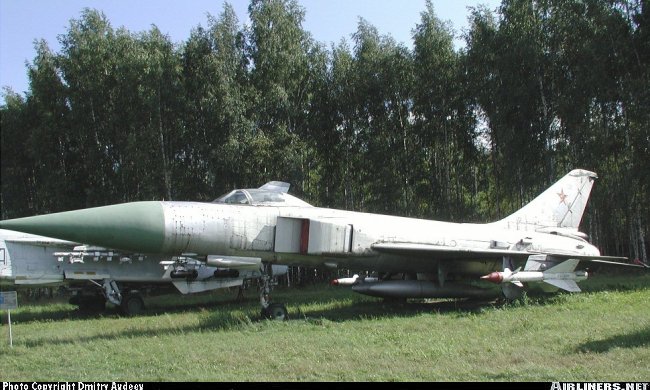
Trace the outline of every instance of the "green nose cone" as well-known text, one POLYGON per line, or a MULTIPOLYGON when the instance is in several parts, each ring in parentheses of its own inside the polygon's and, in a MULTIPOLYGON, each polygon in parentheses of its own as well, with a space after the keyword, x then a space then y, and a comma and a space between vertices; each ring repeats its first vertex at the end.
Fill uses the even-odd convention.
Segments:
POLYGON ((153 253, 158 252, 162 249, 165 225, 163 208, 160 202, 152 201, 148 202, 137 202, 85 209, 0 221, 0 228, 12 230, 108 248, 143 253, 153 253))

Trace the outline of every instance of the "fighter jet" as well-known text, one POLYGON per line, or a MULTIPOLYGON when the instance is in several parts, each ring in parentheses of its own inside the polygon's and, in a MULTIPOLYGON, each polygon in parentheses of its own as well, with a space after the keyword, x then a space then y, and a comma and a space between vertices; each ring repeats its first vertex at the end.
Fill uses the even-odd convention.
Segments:
MULTIPOLYGON (((8 230, 0 230, 0 285, 35 287, 63 287, 73 295, 70 302, 79 306, 81 311, 93 311, 105 309, 107 301, 114 304, 126 315, 137 315, 145 308, 142 293, 157 294, 177 290, 183 294, 195 293, 222 288, 242 286, 246 279, 260 278, 259 264, 248 264, 247 268, 241 265, 237 270, 216 266, 202 266, 189 256, 167 256, 156 254, 125 254, 115 250, 84 245, 78 243, 8 230)), ((275 275, 286 274, 287 266, 274 266, 275 275)), ((237 262, 237 258, 221 258, 221 265, 227 262, 237 262)))
POLYGON ((573 170, 524 207, 502 220, 485 224, 453 223, 315 207, 289 194, 289 183, 270 182, 259 188, 234 190, 210 203, 167 201, 135 202, 1 221, 0 227, 120 250, 124 252, 190 257, 203 266, 226 266, 230 269, 261 263, 264 286, 259 294, 264 317, 287 318, 286 306, 271 301, 270 264, 278 264, 376 271, 379 277, 370 281, 360 277, 342 280, 340 284, 351 284, 355 292, 386 298, 478 297, 487 292, 477 284, 487 281, 501 284, 505 295, 510 298, 519 297, 526 283, 545 283, 549 288, 579 291, 576 281, 587 278, 587 272, 574 270, 579 262, 619 263, 626 258, 603 256, 578 229, 596 174, 585 170, 573 170))

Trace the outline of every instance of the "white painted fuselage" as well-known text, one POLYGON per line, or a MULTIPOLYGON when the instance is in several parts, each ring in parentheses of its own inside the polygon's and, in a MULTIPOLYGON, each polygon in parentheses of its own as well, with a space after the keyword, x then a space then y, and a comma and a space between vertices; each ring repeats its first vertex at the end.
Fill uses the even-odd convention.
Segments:
MULTIPOLYGON (((462 260, 466 251, 488 251, 496 249, 516 253, 526 252, 532 254, 549 253, 586 256, 599 256, 599 250, 581 238, 503 228, 497 224, 473 224, 444 222, 313 207, 280 207, 260 205, 239 205, 191 202, 161 202, 165 218, 164 252, 169 254, 188 253, 259 257, 268 262, 290 265, 332 266, 340 268, 369 269, 380 271, 434 271, 437 267, 436 255, 416 255, 405 258, 404 254, 383 253, 373 249, 373 245, 385 243, 432 246, 444 250, 455 251, 455 255, 447 253, 445 259, 455 256, 462 260), (294 228, 292 233, 285 233, 287 224, 278 221, 308 221, 312 233, 303 238, 299 228, 294 228), (297 243, 292 250, 287 250, 287 241, 293 238, 297 243), (300 249, 300 239, 309 241, 300 249), (312 232, 317 226, 320 230, 317 234, 312 232)), ((480 274, 500 267, 502 256, 486 256, 483 262, 451 262, 452 266, 473 274, 480 274)))

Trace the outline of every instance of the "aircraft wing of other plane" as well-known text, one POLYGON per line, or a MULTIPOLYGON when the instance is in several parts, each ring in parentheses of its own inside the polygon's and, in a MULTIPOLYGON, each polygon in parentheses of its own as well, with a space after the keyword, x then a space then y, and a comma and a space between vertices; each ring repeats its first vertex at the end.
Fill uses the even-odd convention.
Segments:
POLYGON ((36 235, 15 231, 0 229, 0 238, 6 242, 16 243, 20 243, 38 246, 61 247, 69 247, 79 245, 77 242, 70 241, 54 238, 36 235))
MULTIPOLYGON (((145 305, 140 293, 164 293, 170 291, 169 287, 173 285, 181 294, 187 294, 232 287, 242 286, 245 280, 260 277, 259 264, 253 262, 249 268, 243 267, 243 261, 250 258, 220 258, 217 266, 196 265, 192 258, 126 253, 102 247, 83 245, 76 242, 8 230, 0 229, 0 285, 41 286, 65 286, 72 295, 71 303, 79 306, 82 311, 106 308, 104 303, 109 302, 120 307, 123 313, 131 315, 140 312, 145 305)), ((286 274, 287 267, 275 265, 274 275, 286 274)))
POLYGON ((50 240, 44 239, 22 238, 16 238, 14 239, 6 239, 5 242, 16 243, 21 243, 38 246, 43 246, 56 247, 67 248, 73 246, 80 245, 74 242, 54 239, 50 240))

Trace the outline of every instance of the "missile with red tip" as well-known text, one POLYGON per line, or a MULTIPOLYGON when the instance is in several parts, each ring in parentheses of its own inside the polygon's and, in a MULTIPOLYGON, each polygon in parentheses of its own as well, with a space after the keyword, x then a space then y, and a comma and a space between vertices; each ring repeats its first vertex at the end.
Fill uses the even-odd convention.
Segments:
POLYGON ((344 278, 340 278, 332 280, 330 283, 333 286, 351 286, 355 284, 359 281, 359 275, 355 273, 352 277, 344 278))
POLYGON ((358 274, 354 274, 352 277, 335 279, 330 282, 331 285, 336 286, 351 286, 356 285, 362 283, 374 283, 380 280, 376 277, 361 277, 360 278, 358 274))
POLYGON ((482 276, 481 279, 497 284, 504 283, 512 283, 523 288, 523 282, 544 282, 567 291, 576 292, 581 291, 575 282, 587 279, 588 274, 584 271, 575 271, 575 267, 579 264, 579 260, 573 259, 569 259, 545 271, 511 271, 507 268, 501 272, 493 272, 487 275, 482 276))

